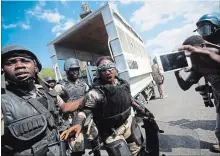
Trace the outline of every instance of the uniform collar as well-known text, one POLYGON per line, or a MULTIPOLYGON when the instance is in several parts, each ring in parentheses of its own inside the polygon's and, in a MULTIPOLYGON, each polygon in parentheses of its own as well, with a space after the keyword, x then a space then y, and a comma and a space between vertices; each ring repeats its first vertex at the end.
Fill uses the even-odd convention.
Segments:
POLYGON ((74 82, 71 81, 71 83, 75 84, 79 84, 80 82, 80 80, 78 79, 74 82))

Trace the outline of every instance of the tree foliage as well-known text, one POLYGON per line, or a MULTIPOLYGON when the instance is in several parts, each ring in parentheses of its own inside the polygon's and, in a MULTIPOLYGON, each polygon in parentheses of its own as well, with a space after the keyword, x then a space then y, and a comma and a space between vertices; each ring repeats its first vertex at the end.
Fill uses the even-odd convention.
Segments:
POLYGON ((82 71, 82 76, 87 76, 86 71, 87 70, 82 70, 81 73, 82 71))
POLYGON ((55 79, 56 79, 56 77, 53 69, 49 68, 43 68, 39 74, 40 78, 44 79, 46 77, 51 77, 55 79))

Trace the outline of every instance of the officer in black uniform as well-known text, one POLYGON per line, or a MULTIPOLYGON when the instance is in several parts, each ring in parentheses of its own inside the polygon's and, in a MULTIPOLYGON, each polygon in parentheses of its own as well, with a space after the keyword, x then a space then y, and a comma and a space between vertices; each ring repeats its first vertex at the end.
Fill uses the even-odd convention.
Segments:
MULTIPOLYGON (((139 114, 143 114, 146 115, 147 113, 144 109, 140 108, 134 101, 131 96, 130 87, 127 81, 123 80, 116 76, 116 67, 113 61, 110 57, 100 57, 97 61, 98 72, 99 76, 97 76, 92 90, 90 90, 84 99, 84 106, 83 110, 87 116, 89 114, 92 112, 94 121, 96 124, 99 131, 99 134, 105 146, 105 148, 110 156, 134 156, 138 155, 147 156, 148 154, 143 147, 143 140, 141 132, 134 117, 131 114, 131 108, 134 104, 136 109, 140 110, 139 114)), ((75 125, 60 135, 62 140, 68 137, 68 135, 74 131, 78 134, 81 131, 82 125, 75 125)), ((159 151, 155 153, 151 153, 152 156, 156 156, 159 155, 159 151)), ((156 135, 159 129, 155 129, 155 133, 156 135)))
POLYGON ((44 79, 48 84, 51 89, 54 89, 57 84, 55 79, 49 76, 49 77, 44 78, 44 79))
POLYGON ((57 125, 56 121, 57 117, 56 105, 63 103, 63 102, 55 92, 51 90, 39 79, 38 74, 42 67, 34 53, 19 45, 9 45, 2 48, 1 52, 2 60, 2 72, 4 72, 6 84, 5 91, 1 98, 1 106, 4 124, 2 128, 4 129, 4 133, 2 133, 2 154, 7 156, 14 155, 48 156, 47 155, 53 156, 62 155, 59 143, 57 125))
MULTIPOLYGON (((58 88, 58 87, 54 89, 68 102, 70 102, 78 99, 84 96, 89 89, 88 85, 83 81, 79 79, 80 75, 81 75, 80 66, 78 60, 77 60, 73 58, 70 58, 65 61, 64 66, 64 70, 66 71, 67 79, 62 87, 58 88)), ((99 146, 98 131, 92 119, 92 115, 88 116, 87 115, 87 120, 85 125, 83 125, 86 137, 87 137, 91 144, 92 150, 95 156, 99 156, 100 155, 99 146)), ((79 137, 73 141, 67 141, 69 142, 69 146, 71 150, 72 155, 82 155, 84 152, 84 139, 82 134, 81 132, 79 137), (75 147, 77 143, 78 147, 75 147)), ((84 112, 79 112, 77 109, 76 111, 63 114, 64 124, 67 128, 68 128, 73 125, 80 124, 78 119, 77 116, 82 116, 86 117, 84 112)))

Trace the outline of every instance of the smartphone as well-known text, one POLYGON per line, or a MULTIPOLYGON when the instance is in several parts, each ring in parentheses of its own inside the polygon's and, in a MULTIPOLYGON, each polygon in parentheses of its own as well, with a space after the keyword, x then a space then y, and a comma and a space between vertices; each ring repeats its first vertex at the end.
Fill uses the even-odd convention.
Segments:
POLYGON ((179 70, 183 68, 188 67, 190 68, 191 67, 191 63, 190 58, 185 55, 188 52, 185 50, 181 50, 183 51, 175 51, 168 53, 159 54, 156 56, 157 60, 157 62, 159 66, 162 70, 162 72, 169 72, 179 70))

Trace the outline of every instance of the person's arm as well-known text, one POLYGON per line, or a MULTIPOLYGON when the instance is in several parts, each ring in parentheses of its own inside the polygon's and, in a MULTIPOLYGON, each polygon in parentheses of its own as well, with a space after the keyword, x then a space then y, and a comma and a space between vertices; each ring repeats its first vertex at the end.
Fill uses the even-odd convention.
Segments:
POLYGON ((97 91, 93 89, 86 94, 84 99, 82 103, 83 103, 83 107, 81 111, 79 112, 77 120, 76 125, 73 126, 65 131, 60 135, 60 139, 62 140, 66 140, 71 133, 73 132, 77 133, 76 134, 77 137, 81 131, 83 124, 86 118, 92 111, 92 109, 94 109, 102 98, 103 98, 102 94, 101 94, 97 91))
POLYGON ((66 113, 67 112, 72 112, 78 109, 81 104, 82 104, 84 97, 83 97, 81 98, 80 98, 71 102, 64 103, 60 105, 60 107, 62 111, 62 112, 66 113))
POLYGON ((214 48, 206 48, 208 47, 202 48, 194 47, 189 45, 185 45, 181 47, 180 46, 179 50, 188 50, 188 53, 185 55, 189 57, 189 56, 194 55, 199 55, 197 56, 205 55, 209 57, 214 61, 220 64, 220 55, 219 55, 220 53, 218 49, 214 48))
POLYGON ((143 117, 147 117, 153 119, 154 117, 154 115, 142 104, 132 97, 132 105, 133 109, 137 112, 137 116, 143 117))
POLYGON ((184 80, 180 74, 180 71, 175 71, 175 75, 178 83, 181 89, 185 91, 189 89, 192 85, 198 83, 198 82, 202 76, 198 73, 194 71, 191 71, 190 75, 188 76, 186 80, 184 80))
POLYGON ((83 126, 86 119, 86 114, 89 115, 87 114, 92 112, 91 111, 90 109, 86 109, 84 110, 83 110, 78 113, 75 125, 74 125, 61 133, 60 138, 60 140, 67 140, 69 136, 71 133, 75 133, 75 137, 78 137, 81 131, 83 126))
POLYGON ((209 55, 210 58, 216 62, 220 64, 220 55, 212 52, 210 52, 209 55))

